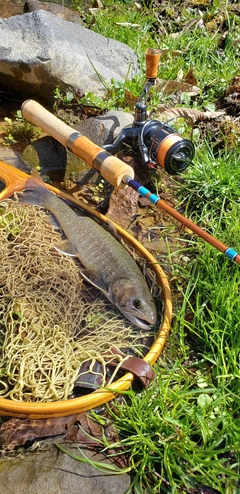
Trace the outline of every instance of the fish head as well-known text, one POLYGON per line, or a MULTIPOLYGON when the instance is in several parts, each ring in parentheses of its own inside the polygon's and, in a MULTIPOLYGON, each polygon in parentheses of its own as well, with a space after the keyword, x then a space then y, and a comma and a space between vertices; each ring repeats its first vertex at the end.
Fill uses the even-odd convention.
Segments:
POLYGON ((148 329, 157 322, 157 313, 156 306, 146 282, 140 284, 138 280, 121 278, 113 281, 109 288, 109 298, 125 316, 131 322, 135 325, 143 329, 148 329))

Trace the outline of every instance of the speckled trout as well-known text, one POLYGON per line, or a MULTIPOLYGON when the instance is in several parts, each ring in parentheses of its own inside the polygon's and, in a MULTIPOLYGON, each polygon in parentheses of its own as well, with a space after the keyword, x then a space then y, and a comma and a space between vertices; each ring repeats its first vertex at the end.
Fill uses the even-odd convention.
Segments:
POLYGON ((82 278, 100 290, 124 315, 130 322, 143 329, 148 329, 157 322, 157 313, 155 304, 146 281, 140 269, 130 254, 113 236, 90 217, 77 215, 66 202, 49 191, 37 171, 33 170, 31 177, 27 180, 25 190, 21 202, 40 205, 52 213, 67 238, 64 253, 78 257, 84 267, 81 271, 82 278))

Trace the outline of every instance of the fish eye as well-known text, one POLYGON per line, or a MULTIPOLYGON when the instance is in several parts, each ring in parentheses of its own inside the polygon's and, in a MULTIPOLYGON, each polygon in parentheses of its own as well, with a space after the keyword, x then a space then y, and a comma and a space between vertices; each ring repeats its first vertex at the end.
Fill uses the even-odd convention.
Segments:
POLYGON ((142 301, 139 299, 135 299, 133 302, 134 307, 137 309, 141 309, 142 307, 142 301))

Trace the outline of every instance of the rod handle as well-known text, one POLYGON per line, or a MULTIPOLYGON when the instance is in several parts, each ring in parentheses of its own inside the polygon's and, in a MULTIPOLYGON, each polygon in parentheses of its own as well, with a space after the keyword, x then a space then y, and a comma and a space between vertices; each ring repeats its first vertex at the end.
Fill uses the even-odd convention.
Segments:
POLYGON ((39 127, 71 151, 78 157, 84 160, 89 166, 97 171, 116 188, 123 188, 127 186, 123 181, 123 179, 127 174, 134 178, 134 172, 132 168, 121 160, 107 152, 101 147, 95 144, 89 139, 63 122, 34 100, 28 100, 22 104, 21 109, 23 117, 33 124, 39 127))

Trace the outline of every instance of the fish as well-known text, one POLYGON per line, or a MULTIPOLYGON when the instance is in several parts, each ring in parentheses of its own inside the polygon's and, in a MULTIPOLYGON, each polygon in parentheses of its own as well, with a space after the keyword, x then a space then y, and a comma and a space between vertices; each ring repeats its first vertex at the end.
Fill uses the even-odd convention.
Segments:
POLYGON ((49 190, 37 171, 33 170, 31 175, 27 181, 21 200, 24 204, 36 204, 50 211, 66 238, 64 248, 60 250, 65 254, 75 256, 79 259, 83 268, 80 268, 81 276, 89 283, 101 291, 115 307, 133 324, 142 329, 148 329, 157 323, 157 311, 156 306, 147 283, 139 267, 131 255, 117 239, 91 217, 77 214, 64 200, 49 190))

